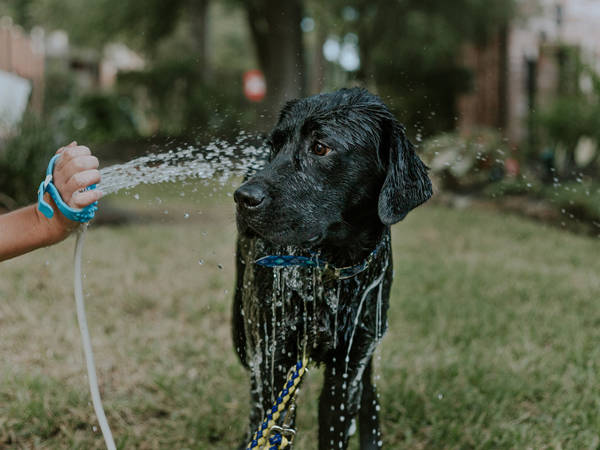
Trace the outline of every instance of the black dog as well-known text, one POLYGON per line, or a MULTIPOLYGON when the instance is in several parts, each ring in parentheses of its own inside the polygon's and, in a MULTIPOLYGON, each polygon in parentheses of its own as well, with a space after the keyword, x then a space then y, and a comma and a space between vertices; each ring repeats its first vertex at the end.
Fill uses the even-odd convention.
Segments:
POLYGON ((392 276, 392 265, 389 226, 403 219, 409 211, 426 201, 433 193, 425 166, 417 156, 402 127, 379 98, 362 89, 343 89, 336 92, 293 101, 286 104, 268 141, 270 152, 268 164, 235 191, 239 235, 237 253, 237 281, 233 309, 233 337, 237 352, 243 364, 250 369, 252 404, 250 427, 254 432, 271 408, 278 392, 283 386, 289 369, 306 354, 315 362, 325 364, 325 377, 319 405, 319 449, 346 448, 356 415, 359 423, 360 449, 378 449, 382 446, 375 389, 371 381, 372 355, 387 326, 387 313, 392 276), (285 267, 266 267, 255 262, 262 258, 269 266, 287 264, 288 255, 305 257, 285 267))

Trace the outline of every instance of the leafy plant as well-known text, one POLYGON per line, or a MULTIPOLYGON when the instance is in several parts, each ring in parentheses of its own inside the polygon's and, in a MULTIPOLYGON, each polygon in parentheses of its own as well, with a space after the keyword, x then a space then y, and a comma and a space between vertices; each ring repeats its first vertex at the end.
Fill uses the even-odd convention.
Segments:
POLYGON ((58 145, 51 130, 35 116, 30 115, 25 117, 17 133, 0 147, 0 197, 0 205, 11 208, 35 201, 37 187, 44 177, 45 169, 50 157, 57 149, 58 145))
POLYGON ((440 178, 443 188, 454 190, 472 190, 481 188, 490 182, 502 179, 506 172, 518 170, 518 166, 505 140, 498 132, 487 129, 481 129, 467 136, 456 133, 447 133, 433 137, 425 141, 422 146, 422 152, 431 169, 432 173, 440 178), (506 164, 510 160, 514 167, 506 164))
POLYGON ((93 92, 81 96, 57 109, 51 117, 52 123, 59 141, 77 140, 88 145, 127 138, 133 138, 139 136, 138 127, 131 99, 126 96, 116 94, 93 92))
POLYGON ((214 134, 231 133, 232 129, 240 128, 240 123, 248 122, 252 112, 251 108, 242 96, 241 73, 215 73, 215 82, 202 82, 197 62, 192 59, 174 59, 159 61, 143 71, 126 72, 119 75, 118 91, 131 93, 134 103, 150 123, 154 124, 153 132, 165 135, 178 136, 195 132, 200 126, 214 134))
POLYGON ((588 138, 597 144, 600 143, 600 77, 591 69, 583 68, 581 72, 583 78, 589 81, 589 93, 577 92, 557 97, 549 106, 534 117, 541 139, 541 147, 553 168, 558 170, 558 174, 564 176, 571 176, 576 166, 575 150, 583 138, 588 138), (561 153, 565 153, 564 161, 559 161, 561 153))

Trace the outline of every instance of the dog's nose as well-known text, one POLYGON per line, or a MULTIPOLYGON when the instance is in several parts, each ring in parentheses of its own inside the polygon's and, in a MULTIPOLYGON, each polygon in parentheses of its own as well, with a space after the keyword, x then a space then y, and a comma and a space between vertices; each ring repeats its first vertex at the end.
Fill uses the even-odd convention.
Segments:
POLYGON ((245 183, 237 189, 234 193, 234 199, 237 204, 244 207, 251 208, 255 208, 263 204, 266 197, 266 194, 263 188, 259 185, 255 183, 245 183))

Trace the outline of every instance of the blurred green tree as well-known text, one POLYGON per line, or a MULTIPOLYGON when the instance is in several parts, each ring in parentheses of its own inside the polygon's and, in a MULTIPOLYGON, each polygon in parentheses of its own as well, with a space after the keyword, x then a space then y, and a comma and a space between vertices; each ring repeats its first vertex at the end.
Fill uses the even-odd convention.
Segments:
MULTIPOLYGON (((215 78, 208 47, 210 41, 208 24, 210 0, 173 0, 166 2, 159 0, 100 0, 93 2, 82 2, 78 0, 25 0, 22 4, 17 0, 8 0, 12 6, 6 10, 27 18, 26 24, 40 23, 53 27, 66 29, 72 41, 81 46, 99 47, 108 42, 121 41, 144 53, 151 65, 158 60, 183 61, 194 61, 199 82, 208 83, 215 78), (179 34, 184 27, 186 38, 177 40, 185 45, 174 51, 173 46, 164 46, 164 42, 179 34)), ((303 0, 291 0, 284 2, 273 0, 212 0, 221 7, 245 10, 250 36, 254 44, 257 61, 264 73, 268 86, 266 100, 257 107, 263 116, 274 117, 284 101, 304 95, 304 52, 300 24, 303 14, 303 0)))
POLYGON ((540 144, 539 148, 532 149, 532 156, 543 159, 551 171, 546 174, 549 181, 553 180, 556 175, 565 178, 579 178, 581 173, 595 174, 600 160, 596 155, 598 144, 600 140, 600 76, 593 67, 577 59, 574 64, 574 70, 563 79, 559 78, 559 93, 549 104, 542 108, 533 115, 533 120, 540 144), (587 163, 578 163, 576 154, 584 139, 591 139, 592 155, 587 163), (589 84, 588 89, 582 90, 580 84, 589 84))
POLYGON ((108 42, 123 41, 136 50, 143 51, 146 56, 153 59, 161 41, 172 35, 183 20, 188 25, 191 44, 189 50, 197 61, 201 77, 204 81, 210 72, 207 55, 208 11, 210 0, 171 0, 167 2, 160 0, 99 0, 92 2, 83 2, 79 0, 5 0, 0 6, 0 15, 11 15, 16 23, 26 28, 39 25, 51 28, 65 29, 69 34, 70 40, 80 46, 88 46, 92 48, 100 48, 108 42))
MULTIPOLYGON (((267 98, 257 109, 266 116, 273 118, 285 100, 317 91, 324 87, 337 88, 354 80, 378 92, 404 121, 428 134, 455 128, 455 108, 457 95, 470 88, 470 72, 460 62, 461 46, 467 42, 484 45, 489 38, 501 30, 515 13, 515 0, 456 0, 452 2, 441 0, 403 0, 389 1, 357 0, 331 0, 325 3, 314 0, 174 0, 98 0, 90 3, 77 0, 5 0, 7 11, 11 11, 25 24, 40 23, 67 29, 73 42, 97 47, 103 43, 120 40, 143 52, 151 66, 157 60, 184 61, 193 62, 197 76, 186 78, 205 84, 217 78, 209 53, 216 53, 208 44, 218 24, 212 24, 209 33, 210 4, 246 13, 248 32, 254 45, 256 58, 267 79, 267 98), (349 36, 357 37, 360 62, 358 70, 339 76, 343 69, 329 70, 334 65, 323 62, 321 46, 328 36, 349 36), (311 15, 318 38, 305 40, 300 24, 305 15, 311 15), (312 56, 309 61, 310 77, 306 77, 307 55, 312 56), (304 41, 314 44, 306 52, 304 41), (169 40, 180 46, 163 45, 169 40)), ((231 79, 252 66, 251 62, 242 68, 235 58, 228 58, 238 72, 231 79)), ((239 47, 239 58, 247 61, 252 58, 244 53, 245 48, 239 47)), ((217 71, 219 78, 226 71, 217 71)))
POLYGON ((428 134, 453 129, 455 125, 455 108, 457 95, 471 87, 470 71, 461 65, 460 58, 461 47, 465 42, 483 46, 496 33, 500 32, 515 14, 515 0, 499 0, 491 2, 486 0, 405 0, 389 1, 353 0, 334 0, 328 4, 334 17, 329 19, 330 32, 336 34, 354 33, 358 36, 360 60, 360 67, 354 76, 358 82, 377 91, 404 121, 428 134))

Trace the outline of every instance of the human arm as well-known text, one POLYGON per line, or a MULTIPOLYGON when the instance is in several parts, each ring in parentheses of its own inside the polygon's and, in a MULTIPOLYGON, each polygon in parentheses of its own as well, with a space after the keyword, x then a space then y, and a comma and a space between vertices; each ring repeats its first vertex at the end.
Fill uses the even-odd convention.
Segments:
MULTIPOLYGON (((64 239, 75 229, 78 224, 67 219, 56 207, 49 194, 45 193, 44 199, 54 208, 54 215, 51 220, 42 215, 35 205, 28 206, 4 215, 0 215, 0 261, 8 259, 28 252, 34 249, 54 244, 64 239)), ((61 156, 56 163, 53 176, 55 185, 64 201, 70 206, 76 208, 82 208, 96 201, 102 196, 102 192, 98 189, 82 191, 87 187, 100 181, 99 164, 97 158, 93 156, 88 148, 74 143, 57 151, 61 156)))

